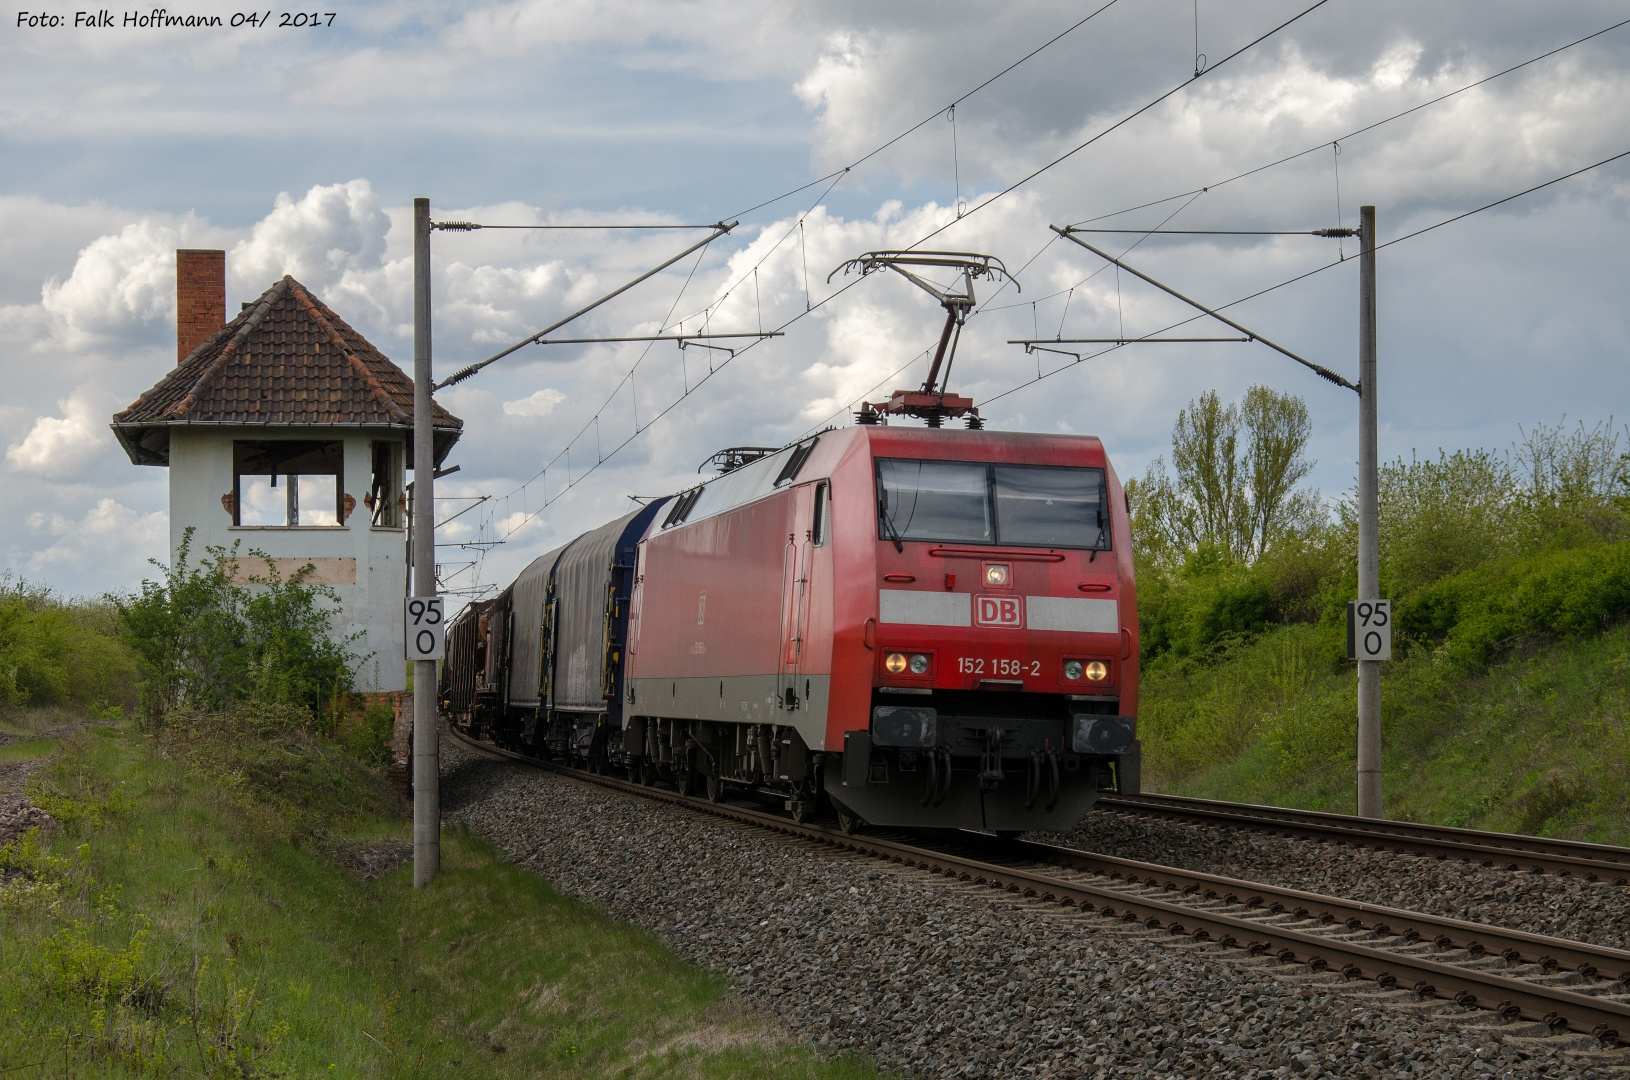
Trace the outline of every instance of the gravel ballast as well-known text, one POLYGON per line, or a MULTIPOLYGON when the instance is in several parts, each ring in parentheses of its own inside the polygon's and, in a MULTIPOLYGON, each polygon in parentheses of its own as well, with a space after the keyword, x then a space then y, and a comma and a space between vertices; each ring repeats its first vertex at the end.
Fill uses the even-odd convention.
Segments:
POLYGON ((1413 997, 1286 964, 1149 933, 1104 918, 1005 897, 871 859, 609 791, 474 752, 444 738, 442 801, 447 820, 462 822, 566 893, 656 932, 685 958, 726 974, 739 994, 821 1051, 864 1053, 889 1072, 936 1077, 1120 1077, 1625 1076, 1609 1058, 1570 1052, 1594 1046, 1589 1038, 1540 1039, 1537 1024, 1491 1026, 1491 1014, 1413 1004, 1413 997))
POLYGON ((1094 811, 1071 833, 1036 838, 1108 855, 1183 868, 1624 949, 1630 949, 1630 888, 1580 879, 1488 869, 1455 860, 1438 860, 1331 843, 1109 811, 1094 811))

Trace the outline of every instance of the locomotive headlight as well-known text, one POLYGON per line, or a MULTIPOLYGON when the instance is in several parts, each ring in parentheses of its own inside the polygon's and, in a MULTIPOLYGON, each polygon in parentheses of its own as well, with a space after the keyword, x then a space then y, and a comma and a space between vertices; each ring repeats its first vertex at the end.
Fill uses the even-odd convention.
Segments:
POLYGON ((899 674, 905 671, 908 665, 907 658, 903 653, 889 653, 885 658, 884 665, 887 671, 893 674, 899 674))
POLYGON ((909 660, 909 668, 912 673, 918 675, 922 675, 927 672, 929 665, 929 661, 927 656, 923 654, 913 654, 909 660))
POLYGON ((1085 674, 1088 680, 1096 682, 1102 681, 1107 677, 1108 671, 1107 665, 1101 661, 1094 660, 1089 662, 1085 665, 1085 674))
POLYGON ((1083 674, 1083 665, 1081 661, 1077 660, 1067 660, 1063 666, 1064 676, 1069 680, 1079 680, 1083 674))
POLYGON ((987 586, 1006 586, 1009 581, 1009 567, 1004 564, 990 564, 985 567, 985 582, 987 586))

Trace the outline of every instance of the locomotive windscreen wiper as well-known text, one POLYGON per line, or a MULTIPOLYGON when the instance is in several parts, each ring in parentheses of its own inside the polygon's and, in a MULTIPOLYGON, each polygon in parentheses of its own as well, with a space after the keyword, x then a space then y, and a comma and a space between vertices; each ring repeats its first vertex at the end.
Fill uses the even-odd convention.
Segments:
POLYGON ((887 530, 889 539, 891 539, 898 553, 903 553, 903 544, 899 533, 892 520, 892 515, 888 509, 886 493, 880 493, 878 499, 878 509, 880 521, 887 530))
POLYGON ((1098 499, 1095 506, 1098 531, 1094 544, 1094 552, 1089 561, 1095 561, 1096 553, 1103 545, 1105 539, 1106 523, 1104 508, 1107 484, 1101 483, 1098 499))

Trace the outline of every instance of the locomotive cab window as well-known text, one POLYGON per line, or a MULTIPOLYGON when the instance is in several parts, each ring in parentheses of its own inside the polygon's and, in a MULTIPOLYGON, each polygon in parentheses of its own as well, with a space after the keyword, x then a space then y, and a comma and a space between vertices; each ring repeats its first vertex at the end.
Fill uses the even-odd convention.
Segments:
POLYGON ((995 540, 991 513, 987 469, 985 464, 926 460, 878 459, 878 510, 882 540, 930 540, 990 543, 995 540))
POLYGON ((825 481, 817 484, 815 488, 811 534, 813 545, 820 546, 827 544, 828 496, 828 485, 825 481))
POLYGON ((1104 504, 1104 473, 1100 469, 1020 465, 993 465, 992 470, 1000 543, 1047 547, 1107 548, 1108 524, 1104 504))
POLYGON ((993 465, 983 463, 879 458, 877 464, 879 536, 880 540, 992 543, 997 545, 1107 550, 1110 546, 1104 470, 1096 468, 1032 465, 993 465))

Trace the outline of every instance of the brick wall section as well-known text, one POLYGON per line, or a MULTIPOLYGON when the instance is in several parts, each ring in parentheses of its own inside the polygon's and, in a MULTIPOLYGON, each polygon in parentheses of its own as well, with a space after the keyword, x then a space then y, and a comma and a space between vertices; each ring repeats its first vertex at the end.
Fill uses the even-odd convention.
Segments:
POLYGON ((391 744, 391 758, 390 769, 393 781, 404 796, 411 799, 413 795, 412 772, 412 745, 413 695, 412 691, 391 692, 395 714, 391 744))
POLYGON ((177 357, 178 364, 226 323, 225 274, 225 251, 209 249, 177 249, 176 254, 177 307, 177 357))

